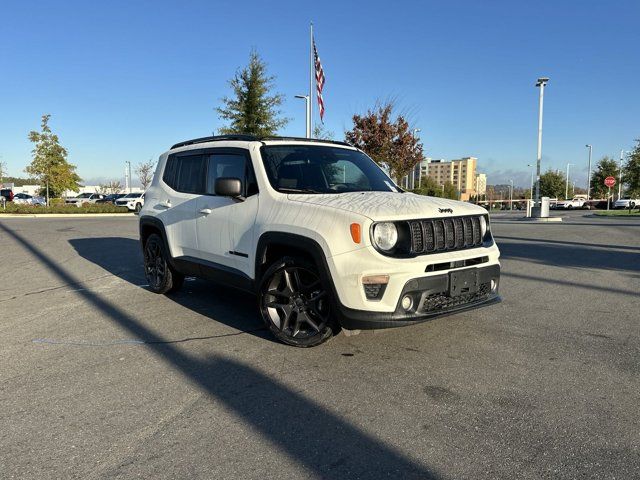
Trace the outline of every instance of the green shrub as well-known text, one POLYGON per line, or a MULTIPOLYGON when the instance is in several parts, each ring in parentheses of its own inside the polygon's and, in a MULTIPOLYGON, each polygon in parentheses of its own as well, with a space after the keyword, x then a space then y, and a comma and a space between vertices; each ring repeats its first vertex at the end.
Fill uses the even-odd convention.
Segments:
POLYGON ((130 211, 125 207, 118 207, 111 204, 86 204, 81 207, 73 205, 59 204, 48 207, 18 204, 8 201, 4 210, 0 206, 0 213, 29 214, 72 214, 95 213, 127 213, 130 211))

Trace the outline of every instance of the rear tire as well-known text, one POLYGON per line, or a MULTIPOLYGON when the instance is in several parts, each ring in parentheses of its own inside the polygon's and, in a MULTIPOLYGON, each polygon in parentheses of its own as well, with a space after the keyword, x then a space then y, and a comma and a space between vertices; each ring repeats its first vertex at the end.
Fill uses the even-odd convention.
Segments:
POLYGON ((286 344, 298 347, 313 347, 321 344, 331 338, 337 325, 333 318, 333 301, 330 289, 321 281, 316 266, 297 258, 286 257, 271 265, 262 277, 258 298, 260 313, 267 326, 276 338, 286 344))
POLYGON ((149 287, 154 293, 163 294, 178 290, 182 285, 184 281, 184 276, 172 268, 167 261, 168 256, 162 239, 159 235, 154 233, 147 238, 144 248, 144 262, 145 274, 149 287))

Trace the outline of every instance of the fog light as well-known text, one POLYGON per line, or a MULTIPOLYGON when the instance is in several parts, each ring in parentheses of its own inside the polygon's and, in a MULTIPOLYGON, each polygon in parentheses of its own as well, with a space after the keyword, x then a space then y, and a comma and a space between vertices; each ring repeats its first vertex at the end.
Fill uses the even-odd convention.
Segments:
POLYGON ((494 293, 496 292, 497 288, 497 283, 493 278, 491 281, 491 292, 494 293))
POLYGON ((413 298, 409 295, 405 295, 402 299, 402 300, 401 304, 403 309, 406 311, 410 310, 413 305, 413 298))

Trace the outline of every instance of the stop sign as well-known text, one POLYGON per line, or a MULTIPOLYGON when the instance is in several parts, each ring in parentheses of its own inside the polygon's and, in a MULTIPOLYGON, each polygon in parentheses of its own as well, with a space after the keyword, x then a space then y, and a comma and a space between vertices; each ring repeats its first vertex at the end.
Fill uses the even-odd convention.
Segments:
POLYGON ((604 184, 609 188, 613 187, 615 185, 616 181, 614 177, 610 176, 609 176, 605 178, 604 184))

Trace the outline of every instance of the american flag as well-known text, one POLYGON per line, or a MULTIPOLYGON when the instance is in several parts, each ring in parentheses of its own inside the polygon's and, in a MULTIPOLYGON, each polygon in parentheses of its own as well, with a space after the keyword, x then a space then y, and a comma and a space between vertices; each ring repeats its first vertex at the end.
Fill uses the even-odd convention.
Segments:
POLYGON ((319 112, 322 123, 323 121, 324 111, 325 111, 322 93, 324 86, 325 81, 325 77, 321 62, 317 52, 316 43, 315 45, 315 38, 313 41, 313 47, 315 68, 315 72, 317 92, 317 99, 319 107, 319 112))

